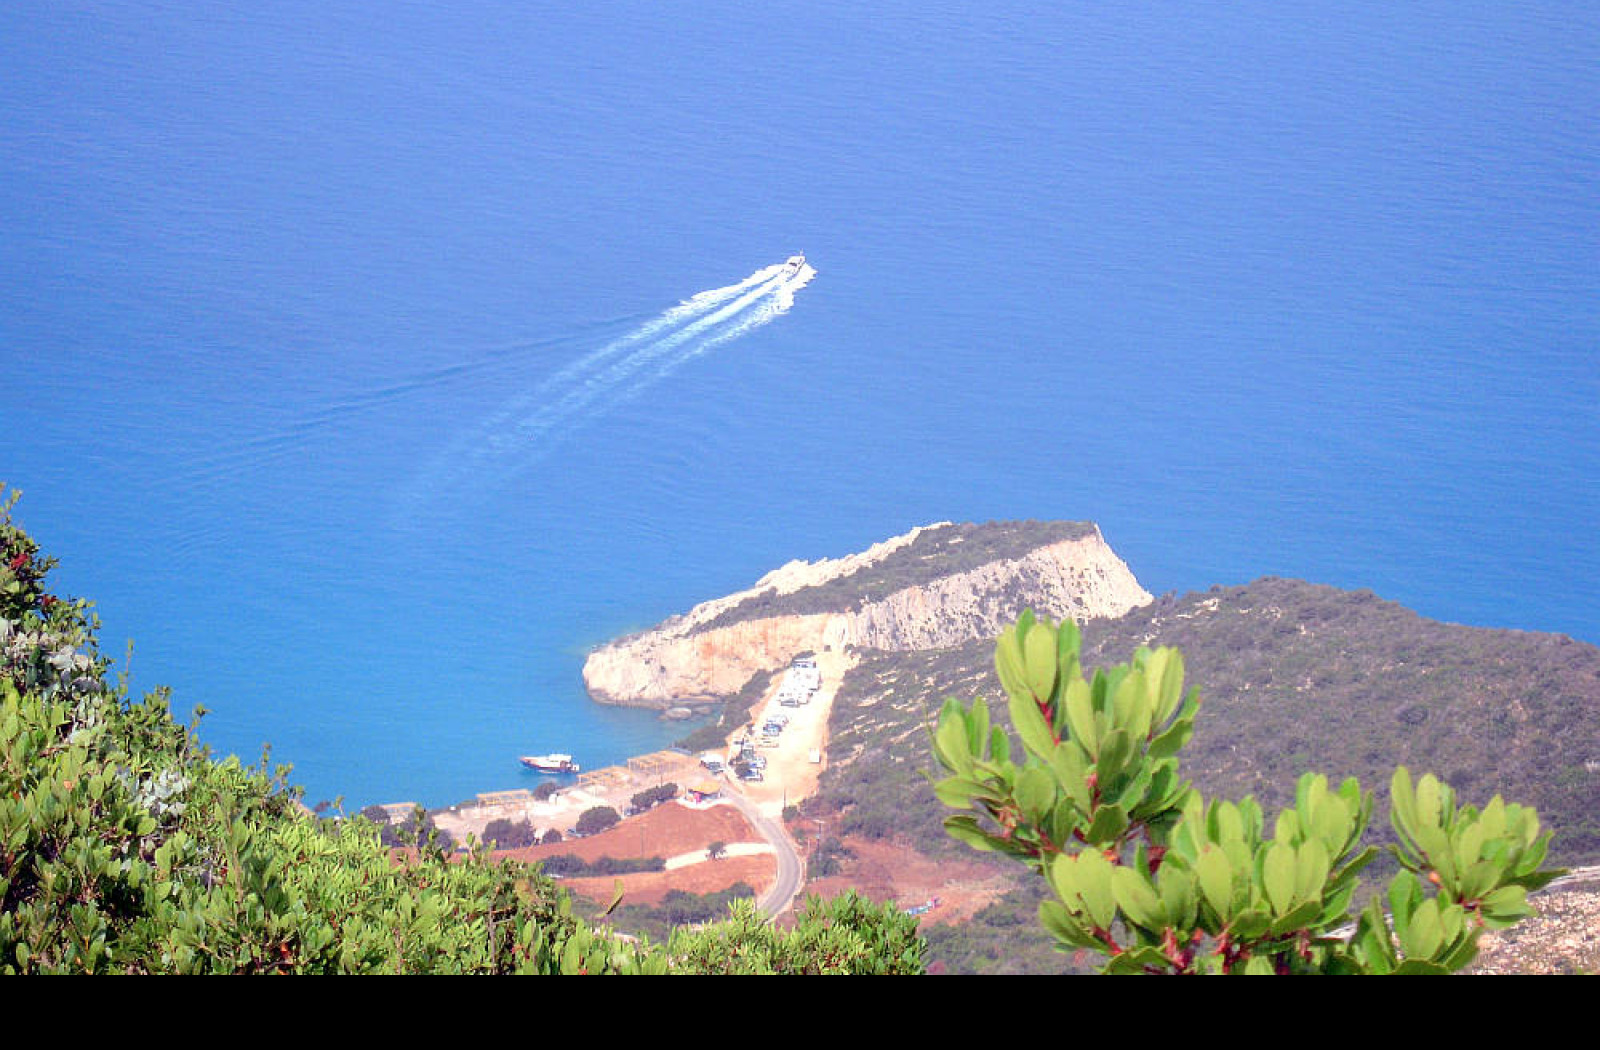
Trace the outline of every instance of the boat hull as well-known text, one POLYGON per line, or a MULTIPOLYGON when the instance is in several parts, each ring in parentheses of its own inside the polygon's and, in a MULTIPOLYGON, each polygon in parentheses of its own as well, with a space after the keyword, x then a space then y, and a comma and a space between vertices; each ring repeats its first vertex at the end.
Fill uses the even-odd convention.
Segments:
POLYGON ((520 756, 519 761, 526 767, 539 772, 552 773, 580 773, 580 766, 567 755, 543 755, 541 756, 520 756))

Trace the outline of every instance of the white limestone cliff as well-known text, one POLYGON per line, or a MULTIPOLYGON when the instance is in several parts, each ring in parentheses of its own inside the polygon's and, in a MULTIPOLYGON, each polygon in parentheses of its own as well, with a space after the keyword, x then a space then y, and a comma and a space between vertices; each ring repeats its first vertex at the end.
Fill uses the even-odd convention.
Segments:
POLYGON ((940 576, 936 567, 918 567, 925 581, 834 611, 739 617, 732 610, 750 599, 774 600, 862 572, 914 543, 925 532, 956 527, 941 523, 917 529, 845 558, 792 562, 764 576, 753 588, 702 604, 652 629, 602 646, 589 655, 582 673, 590 695, 601 702, 662 708, 688 700, 724 698, 738 691, 755 672, 780 669, 801 651, 840 651, 848 647, 894 650, 938 649, 996 635, 1026 607, 1056 619, 1114 617, 1153 600, 1093 526, 1086 526, 1082 537, 1045 542, 1014 557, 1001 558, 940 576))

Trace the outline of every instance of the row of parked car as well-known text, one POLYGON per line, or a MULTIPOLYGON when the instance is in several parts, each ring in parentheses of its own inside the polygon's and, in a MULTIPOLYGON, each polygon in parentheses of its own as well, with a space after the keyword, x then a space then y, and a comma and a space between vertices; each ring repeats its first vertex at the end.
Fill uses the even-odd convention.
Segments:
MULTIPOLYGON (((701 756, 701 764, 714 775, 720 775, 730 768, 743 781, 763 781, 768 759, 757 750, 779 747, 782 733, 790 723, 790 714, 780 710, 768 714, 754 735, 747 735, 736 742, 734 756, 731 761, 714 752, 708 752, 701 756)), ((801 657, 796 659, 786 671, 775 698, 780 708, 793 708, 809 702, 821 683, 814 658, 801 657)))

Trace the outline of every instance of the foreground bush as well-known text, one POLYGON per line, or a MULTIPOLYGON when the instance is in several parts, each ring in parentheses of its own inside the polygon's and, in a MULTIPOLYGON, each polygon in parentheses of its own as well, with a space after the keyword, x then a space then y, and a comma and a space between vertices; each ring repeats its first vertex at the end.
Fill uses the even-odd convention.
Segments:
POLYGON ((1207 802, 1180 776, 1177 756, 1190 737, 1200 701, 1196 689, 1184 694, 1182 657, 1176 649, 1138 650, 1130 664, 1082 675, 1079 631, 1070 621, 1058 628, 1027 613, 998 640, 996 666, 1023 749, 1015 762, 1010 736, 991 724, 984 702, 944 704, 933 747, 948 776, 935 786, 943 803, 966 812, 946 819, 948 833, 976 848, 1009 854, 1036 869, 1056 897, 1041 904, 1039 918, 1063 949, 1100 951, 1112 973, 1447 973, 1471 962, 1482 930, 1507 927, 1531 912, 1525 897, 1561 872, 1541 868, 1549 842, 1533 809, 1494 799, 1482 809, 1457 803, 1453 791, 1429 774, 1416 781, 1401 767, 1391 780, 1391 816, 1400 844, 1393 849, 1401 867, 1383 897, 1352 914, 1359 874, 1377 852, 1360 844, 1375 802, 1352 778, 1335 789, 1316 773, 1300 777, 1294 806, 1279 813, 1270 830, 1255 799, 1207 802))
MULTIPOLYGON (((431 837, 394 855, 368 820, 325 821, 303 810, 283 771, 211 759, 190 728, 173 721, 164 691, 134 702, 105 679, 106 664, 96 652, 87 602, 60 600, 46 589, 51 562, 10 519, 11 500, 0 500, 0 973, 666 973, 669 957, 656 946, 626 941, 575 919, 567 895, 531 865, 490 862, 484 852, 454 859, 431 837)), ((867 944, 903 950, 899 940, 880 939, 883 919, 864 913, 829 917, 820 935, 777 953, 775 968, 818 973, 832 965, 853 917, 863 921, 867 944)), ((700 936, 740 953, 747 942, 770 954, 771 936, 742 916, 729 930, 683 934, 683 958, 670 967, 675 972, 711 971, 700 936)))
POLYGON ((793 930, 778 930, 764 920, 752 901, 735 901, 729 922, 695 931, 678 930, 668 944, 675 964, 702 974, 921 974, 925 966, 926 945, 917 934, 918 920, 901 912, 893 903, 876 904, 851 892, 826 901, 814 896, 807 898, 793 930))

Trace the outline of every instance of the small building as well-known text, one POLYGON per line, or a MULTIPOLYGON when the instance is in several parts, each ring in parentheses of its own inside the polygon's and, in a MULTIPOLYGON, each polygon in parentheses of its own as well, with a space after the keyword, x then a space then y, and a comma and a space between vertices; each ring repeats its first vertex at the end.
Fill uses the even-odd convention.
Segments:
POLYGON ((715 781, 704 781, 687 786, 686 790, 692 800, 696 802, 705 802, 722 797, 723 791, 722 785, 715 781))

